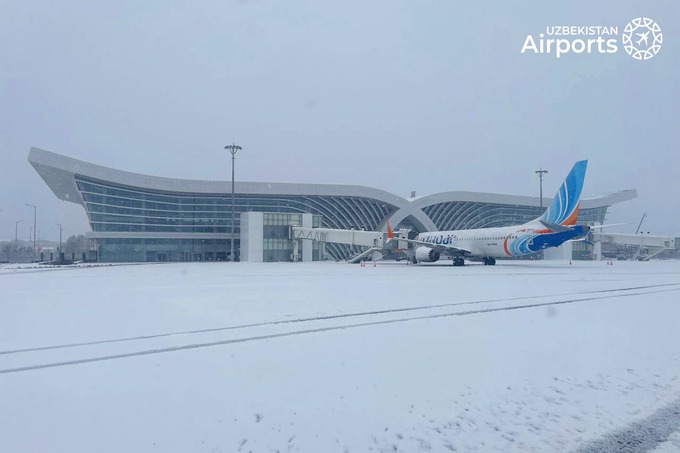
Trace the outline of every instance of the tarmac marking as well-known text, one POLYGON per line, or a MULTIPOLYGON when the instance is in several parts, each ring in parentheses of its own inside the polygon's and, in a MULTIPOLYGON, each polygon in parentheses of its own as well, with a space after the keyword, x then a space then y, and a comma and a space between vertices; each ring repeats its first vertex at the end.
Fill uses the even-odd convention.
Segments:
POLYGON ((443 308, 457 306, 504 302, 555 297, 559 297, 635 290, 675 286, 680 286, 680 283, 662 284, 598 290, 569 293, 515 297, 511 298, 461 302, 423 306, 409 307, 361 312, 354 312, 332 315, 281 320, 204 329, 172 332, 121 338, 55 345, 0 351, 0 355, 5 355, 48 350, 72 348, 111 343, 145 340, 173 336, 197 334, 240 329, 260 327, 284 324, 299 323, 345 318, 380 315, 384 314, 443 308))
POLYGON ((188 350, 255 341, 267 340, 292 336, 326 332, 347 329, 399 323, 411 321, 489 313, 504 311, 517 310, 598 300, 637 296, 649 294, 680 291, 679 288, 640 292, 580 298, 532 304, 526 304, 507 307, 500 307, 430 315, 367 322, 293 331, 280 333, 209 342, 184 345, 124 353, 66 361, 41 364, 14 368, 0 369, 0 374, 16 373, 58 367, 68 366, 126 358, 188 350))

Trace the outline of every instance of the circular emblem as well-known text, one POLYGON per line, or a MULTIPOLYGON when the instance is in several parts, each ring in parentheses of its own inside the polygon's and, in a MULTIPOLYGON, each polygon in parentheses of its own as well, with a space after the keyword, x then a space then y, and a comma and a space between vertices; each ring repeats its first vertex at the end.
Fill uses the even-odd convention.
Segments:
POLYGON ((663 35, 659 26, 656 22, 649 18, 643 17, 635 18, 625 26, 622 38, 622 44, 629 55, 638 60, 647 60, 655 56, 660 50, 663 40, 663 35))

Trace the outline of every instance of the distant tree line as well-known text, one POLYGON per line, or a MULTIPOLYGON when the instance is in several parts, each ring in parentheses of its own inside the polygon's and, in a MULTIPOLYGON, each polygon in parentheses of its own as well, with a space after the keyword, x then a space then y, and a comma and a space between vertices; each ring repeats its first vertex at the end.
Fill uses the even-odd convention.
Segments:
POLYGON ((92 241, 87 239, 84 235, 73 235, 66 239, 63 245, 64 252, 69 255, 75 252, 77 256, 89 250, 93 246, 92 241))
MULTIPOLYGON (((0 261, 5 262, 31 262, 33 259, 33 242, 25 240, 0 241, 0 261)), ((83 252, 86 252, 94 247, 94 242, 81 234, 68 237, 62 244, 64 255, 68 258, 75 254, 76 259, 80 259, 83 252)), ((48 260, 51 254, 55 260, 58 256, 59 242, 40 240, 37 246, 36 255, 35 259, 40 260, 40 253, 43 252, 43 259, 48 260)))
MULTIPOLYGON (((29 262, 33 260, 33 241, 17 240, 16 242, 12 240, 10 241, 0 241, 0 261, 5 262, 29 262)), ((45 242, 41 240, 41 244, 45 244, 45 242)))

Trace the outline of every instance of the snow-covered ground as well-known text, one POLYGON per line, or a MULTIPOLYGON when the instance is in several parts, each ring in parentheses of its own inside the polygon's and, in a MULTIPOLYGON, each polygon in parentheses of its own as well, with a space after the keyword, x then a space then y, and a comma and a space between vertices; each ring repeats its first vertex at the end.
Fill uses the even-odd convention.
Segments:
MULTIPOLYGON (((341 263, 254 264, 246 263, 207 263, 51 268, 6 265, 0 268, 0 452, 267 452, 462 451, 535 452, 576 450, 652 416, 680 399, 680 262, 542 262, 501 262, 496 266, 413 265, 385 263, 363 267, 341 263)), ((676 451, 680 435, 676 432, 655 447, 658 452, 676 451)))

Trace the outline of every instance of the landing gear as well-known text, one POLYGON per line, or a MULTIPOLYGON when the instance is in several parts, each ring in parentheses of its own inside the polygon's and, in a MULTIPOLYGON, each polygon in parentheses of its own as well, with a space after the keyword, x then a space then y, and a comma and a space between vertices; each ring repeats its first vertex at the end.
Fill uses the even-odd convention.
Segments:
POLYGON ((453 260, 453 266, 464 266, 464 259, 461 257, 455 257, 453 260))
POLYGON ((496 262, 495 258, 491 257, 484 257, 483 260, 484 265, 495 265, 496 263, 496 262))

